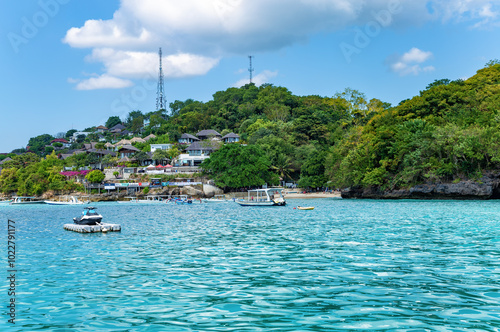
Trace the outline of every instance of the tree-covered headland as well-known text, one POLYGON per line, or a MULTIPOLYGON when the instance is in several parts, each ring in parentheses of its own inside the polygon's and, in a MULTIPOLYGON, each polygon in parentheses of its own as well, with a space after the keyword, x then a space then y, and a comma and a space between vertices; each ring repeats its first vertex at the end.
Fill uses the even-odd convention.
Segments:
MULTIPOLYGON (((241 136, 241 143, 226 144, 211 154, 211 158, 200 166, 218 185, 227 189, 295 181, 302 187, 326 187, 335 188, 356 187, 389 190, 407 188, 424 183, 456 182, 463 180, 479 180, 484 172, 500 171, 500 63, 492 61, 467 80, 436 80, 414 97, 394 106, 375 98, 369 99, 361 92, 348 88, 330 97, 295 95, 286 88, 265 84, 259 87, 251 84, 214 93, 212 101, 204 102, 191 100, 170 102, 170 111, 147 112, 133 111, 124 119, 109 117, 106 127, 121 123, 136 136, 157 135, 153 141, 132 144, 138 148, 137 161, 147 158, 151 143, 176 143, 183 133, 195 134, 202 129, 213 129, 224 135, 233 132, 241 136)), ((14 162, 4 165, 0 178, 0 191, 5 193, 17 190, 23 193, 37 193, 47 189, 64 187, 63 179, 58 176, 58 170, 70 164, 76 168, 96 161, 88 155, 76 155, 62 162, 47 144, 54 137, 45 134, 29 140, 31 154, 13 156, 14 162)), ((92 134, 77 139, 70 149, 97 139, 96 128, 87 128, 92 134)), ((186 148, 177 144, 174 150, 154 158, 173 159, 186 148)), ((121 138, 106 132, 103 137, 109 142, 115 142, 121 138)), ((66 138, 74 133, 69 131, 60 135, 66 138)), ((107 163, 117 162, 109 157, 107 163)))

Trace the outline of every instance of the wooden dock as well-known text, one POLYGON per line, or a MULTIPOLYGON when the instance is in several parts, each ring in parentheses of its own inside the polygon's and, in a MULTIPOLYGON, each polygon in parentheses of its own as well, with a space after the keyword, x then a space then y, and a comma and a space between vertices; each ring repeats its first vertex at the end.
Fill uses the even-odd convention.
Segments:
POLYGON ((74 224, 65 224, 63 229, 67 230, 82 233, 108 232, 109 231, 121 231, 121 225, 117 224, 102 223, 98 225, 80 225, 76 224, 72 223, 74 224))

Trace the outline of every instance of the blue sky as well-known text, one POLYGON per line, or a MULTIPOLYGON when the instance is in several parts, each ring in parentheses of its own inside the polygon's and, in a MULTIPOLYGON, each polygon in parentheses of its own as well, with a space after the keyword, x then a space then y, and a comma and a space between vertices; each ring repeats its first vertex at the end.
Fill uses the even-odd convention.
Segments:
POLYGON ((28 139, 45 133, 53 135, 73 128, 79 130, 104 123, 110 116, 125 117, 132 110, 153 111, 155 107, 158 58, 158 48, 162 46, 167 101, 191 99, 209 101, 215 92, 246 83, 248 79, 248 55, 254 55, 254 80, 257 84, 268 83, 286 87, 297 95, 332 96, 348 87, 362 91, 369 99, 376 98, 393 104, 417 94, 429 83, 442 78, 456 79, 470 77, 489 60, 500 58, 500 0, 444 0, 422 1, 397 0, 203 0, 107 0, 26 0, 22 1, 2 1, 0 15, 0 84, 2 100, 0 104, 1 127, 0 134, 0 153, 27 146, 28 139))

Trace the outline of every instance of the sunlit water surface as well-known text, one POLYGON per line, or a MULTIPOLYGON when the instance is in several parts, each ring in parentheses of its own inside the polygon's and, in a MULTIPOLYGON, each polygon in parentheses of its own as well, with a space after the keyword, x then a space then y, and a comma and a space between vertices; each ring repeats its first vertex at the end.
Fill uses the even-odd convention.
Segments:
POLYGON ((63 225, 81 213, 81 208, 73 206, 0 206, 0 243, 5 243, 1 262, 7 275, 7 218, 16 221, 17 314, 15 328, 7 323, 8 281, 0 283, 2 310, 0 330, 20 331, 315 331, 361 330, 428 331, 496 331, 500 326, 500 201, 380 201, 319 199, 315 200, 290 200, 287 207, 240 207, 234 203, 179 205, 159 204, 155 205, 106 203, 95 204, 106 221, 123 225, 120 233, 81 234, 63 230, 63 225), (292 208, 298 205, 313 205, 314 211, 301 211, 292 208))

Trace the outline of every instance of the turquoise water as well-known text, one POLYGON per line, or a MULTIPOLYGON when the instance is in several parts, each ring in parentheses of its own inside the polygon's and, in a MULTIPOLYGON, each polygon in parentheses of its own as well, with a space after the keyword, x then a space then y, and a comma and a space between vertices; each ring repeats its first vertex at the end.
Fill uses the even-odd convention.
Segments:
MULTIPOLYGON (((500 201, 380 201, 319 199, 315 200, 290 200, 287 207, 241 207, 235 204, 147 205, 101 203, 95 204, 106 222, 121 223, 122 233, 80 234, 63 230, 63 225, 81 213, 81 208, 72 206, 0 206, 0 243, 5 243, 1 262, 6 275, 7 218, 15 220, 17 257, 16 328, 9 327, 3 308, 0 324, 0 330, 19 331, 349 331, 497 331, 500 326, 500 201), (315 205, 314 211, 293 210, 296 205, 315 205)), ((6 280, 0 284, 2 308, 8 304, 6 280)))

